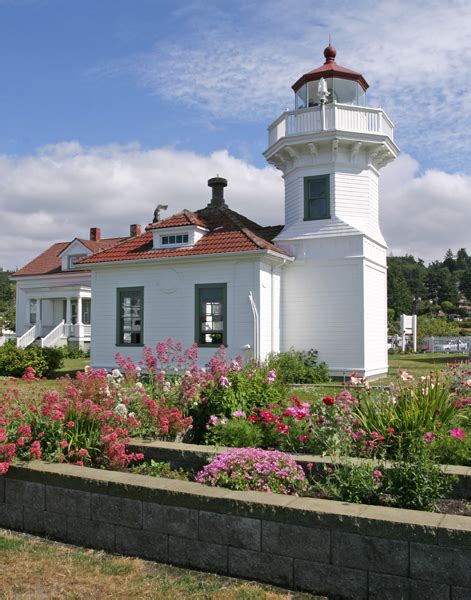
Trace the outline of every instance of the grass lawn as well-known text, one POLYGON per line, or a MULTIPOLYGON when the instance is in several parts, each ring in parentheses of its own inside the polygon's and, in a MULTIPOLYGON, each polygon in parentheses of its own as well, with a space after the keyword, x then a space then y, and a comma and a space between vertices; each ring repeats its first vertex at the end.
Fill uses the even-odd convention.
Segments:
POLYGON ((134 598, 141 600, 180 599, 231 600, 322 600, 319 596, 290 592, 282 589, 231 578, 174 567, 142 560, 110 555, 100 551, 89 550, 48 541, 24 534, 18 534, 0 528, 0 562, 2 566, 2 575, 0 579, 0 600, 41 598, 66 600, 93 598, 97 600, 127 599, 134 598))

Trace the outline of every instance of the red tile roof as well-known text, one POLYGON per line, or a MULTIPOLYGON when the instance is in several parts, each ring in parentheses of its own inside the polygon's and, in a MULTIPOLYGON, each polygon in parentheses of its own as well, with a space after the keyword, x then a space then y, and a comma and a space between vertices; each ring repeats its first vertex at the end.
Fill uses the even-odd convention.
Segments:
POLYGON ((281 230, 283 226, 269 227, 263 227, 230 209, 225 206, 219 207, 209 206, 193 213, 185 211, 172 216, 156 224, 149 226, 144 234, 126 240, 105 251, 80 260, 78 264, 93 264, 114 261, 128 261, 149 259, 179 257, 236 252, 245 252, 265 250, 288 256, 284 250, 275 246, 271 241, 281 230), (210 230, 193 245, 170 248, 163 248, 153 249, 153 236, 152 229, 178 226, 192 223, 210 230))
MULTIPOLYGON (((30 276, 60 274, 64 272, 61 268, 61 260, 60 255, 72 242, 73 241, 55 243, 50 247, 19 270, 12 274, 12 277, 23 276, 30 276)), ((94 241, 76 238, 92 252, 99 252, 110 248, 126 239, 121 237, 119 238, 106 238, 98 241, 94 241)))
POLYGON ((207 227, 206 223, 199 218, 196 214, 188 210, 184 210, 179 213, 177 213, 166 219, 155 223, 153 223, 147 226, 146 230, 155 229, 167 228, 192 225, 205 228, 207 227))

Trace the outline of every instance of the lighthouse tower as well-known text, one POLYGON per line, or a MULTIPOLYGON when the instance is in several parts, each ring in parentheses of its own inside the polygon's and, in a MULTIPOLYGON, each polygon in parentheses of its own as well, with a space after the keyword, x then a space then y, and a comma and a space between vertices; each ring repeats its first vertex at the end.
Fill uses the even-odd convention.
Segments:
POLYGON ((325 61, 323 65, 303 75, 292 86, 295 93, 295 109, 283 113, 269 128, 269 146, 264 154, 267 160, 282 171, 285 183, 285 226, 274 242, 295 257, 295 261, 284 269, 281 286, 280 350, 317 348, 320 359, 327 362, 332 375, 342 376, 353 371, 366 376, 378 376, 387 372, 387 287, 386 266, 387 246, 380 229, 378 215, 378 189, 380 169, 397 156, 398 149, 393 140, 393 125, 382 109, 367 107, 366 101, 367 82, 361 74, 342 67, 336 63, 336 49, 330 44, 324 51, 325 61))

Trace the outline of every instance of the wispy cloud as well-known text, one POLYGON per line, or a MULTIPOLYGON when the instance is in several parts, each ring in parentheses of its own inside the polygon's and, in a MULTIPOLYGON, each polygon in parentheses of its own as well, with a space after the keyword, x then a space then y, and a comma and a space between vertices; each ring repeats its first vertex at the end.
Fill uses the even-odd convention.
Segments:
POLYGON ((319 65, 330 31, 338 48, 338 63, 363 72, 370 84, 370 104, 384 106, 399 128, 399 140, 408 150, 421 156, 430 155, 431 164, 440 164, 454 170, 466 168, 469 161, 463 156, 471 131, 471 6, 468 0, 452 0, 446 3, 436 0, 414 2, 381 0, 338 1, 333 11, 330 0, 299 0, 295 3, 287 3, 283 0, 269 0, 222 10, 219 2, 189 3, 185 10, 175 11, 176 26, 187 27, 185 35, 158 41, 150 51, 123 62, 103 66, 100 71, 113 74, 132 73, 153 93, 169 102, 204 112, 216 119, 254 121, 268 121, 292 104, 291 84, 305 71, 319 65))

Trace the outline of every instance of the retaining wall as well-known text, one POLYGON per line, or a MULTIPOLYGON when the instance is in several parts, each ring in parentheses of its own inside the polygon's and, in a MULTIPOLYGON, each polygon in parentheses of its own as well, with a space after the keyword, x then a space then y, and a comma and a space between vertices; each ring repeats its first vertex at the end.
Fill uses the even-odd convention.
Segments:
POLYGON ((12 468, 0 480, 0 526, 36 534, 67 542, 177 565, 262 581, 282 586, 341 598, 395 600, 429 599, 468 600, 471 596, 471 518, 343 503, 325 500, 274 495, 257 492, 234 492, 190 482, 170 480, 37 461, 12 468))

